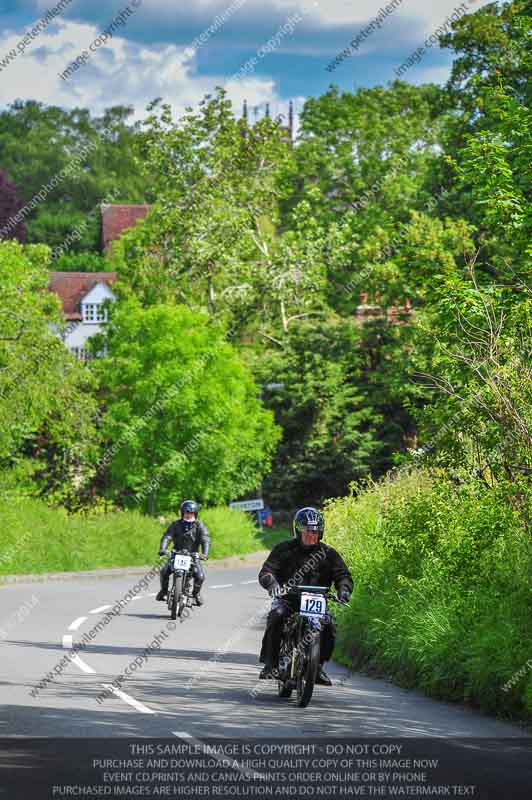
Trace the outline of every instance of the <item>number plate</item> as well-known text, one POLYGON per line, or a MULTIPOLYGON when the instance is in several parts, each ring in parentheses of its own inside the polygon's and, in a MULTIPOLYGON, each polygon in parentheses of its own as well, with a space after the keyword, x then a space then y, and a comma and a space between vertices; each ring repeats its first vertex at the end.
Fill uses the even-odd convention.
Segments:
POLYGON ((188 571, 190 567, 192 559, 191 556, 185 555, 181 555, 177 554, 174 558, 174 570, 181 570, 188 571))
POLYGON ((326 611, 326 601, 324 596, 320 594, 306 593, 302 593, 301 596, 300 609, 300 613, 305 616, 314 617, 320 617, 325 615, 326 611))

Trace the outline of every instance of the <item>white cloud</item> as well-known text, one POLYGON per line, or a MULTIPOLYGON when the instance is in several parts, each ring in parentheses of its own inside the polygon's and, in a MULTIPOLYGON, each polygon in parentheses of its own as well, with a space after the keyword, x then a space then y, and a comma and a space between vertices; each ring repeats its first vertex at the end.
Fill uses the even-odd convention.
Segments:
MULTIPOLYGON (((325 27, 365 22, 376 16, 381 8, 385 9, 391 0, 355 0, 298 0, 267 0, 269 6, 283 10, 303 9, 308 12, 325 27)), ((432 25, 436 27, 461 4, 461 0, 441 0, 431 3, 426 0, 403 0, 402 5, 392 14, 405 19, 416 19, 424 29, 430 30, 432 25)), ((486 4, 486 0, 464 0, 471 8, 471 13, 486 4)), ((258 7, 265 5, 263 0, 250 0, 249 4, 258 7)), ((213 6, 219 5, 219 0, 210 0, 213 6)), ((158 0, 159 3, 165 4, 173 0, 158 0)))
MULTIPOLYGON (((194 105, 217 85, 224 85, 229 79, 225 76, 199 76, 195 71, 195 52, 173 45, 152 47, 115 36, 91 55, 88 61, 64 81, 59 75, 98 37, 100 31, 93 25, 60 20, 49 26, 23 54, 17 56, 1 73, 0 88, 0 106, 21 98, 31 98, 45 103, 68 107, 81 106, 99 112, 112 105, 134 105, 137 118, 144 116, 146 105, 157 96, 172 104, 176 114, 182 113, 187 105, 194 105)), ((269 102, 279 107, 280 101, 272 79, 251 75, 242 81, 228 83, 226 87, 230 97, 241 109, 244 97, 251 106, 269 102)), ((16 47, 24 30, 4 34, 1 57, 16 47)))

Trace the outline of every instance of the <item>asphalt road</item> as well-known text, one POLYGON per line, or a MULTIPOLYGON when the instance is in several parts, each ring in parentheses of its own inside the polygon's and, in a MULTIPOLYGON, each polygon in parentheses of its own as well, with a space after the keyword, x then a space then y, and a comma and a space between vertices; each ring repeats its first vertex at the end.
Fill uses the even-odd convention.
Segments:
POLYGON ((17 583, 0 587, 0 736, 75 737, 227 737, 374 736, 401 737, 522 737, 521 729, 461 707, 431 700, 416 692, 406 691, 385 681, 372 679, 330 664, 334 688, 317 687, 310 706, 300 710, 293 701, 279 700, 273 681, 258 681, 258 653, 269 599, 256 581, 257 565, 241 567, 208 569, 204 607, 192 610, 190 618, 170 625, 166 605, 153 599, 159 583, 156 578, 100 630, 71 663, 33 697, 30 692, 76 643, 104 617, 107 609, 126 595, 138 579, 130 575, 102 579, 80 578, 59 582, 17 583), (158 636, 161 643, 121 686, 121 690, 100 703, 97 698, 158 636))

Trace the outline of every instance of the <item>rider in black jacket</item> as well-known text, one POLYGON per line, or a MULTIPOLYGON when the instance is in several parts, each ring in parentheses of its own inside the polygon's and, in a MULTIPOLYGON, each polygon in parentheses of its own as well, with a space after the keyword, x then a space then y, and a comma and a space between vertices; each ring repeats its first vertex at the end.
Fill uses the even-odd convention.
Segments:
MULTIPOLYGON (((207 560, 210 547, 210 537, 207 527, 198 518, 199 507, 194 501, 186 500, 181 504, 181 518, 170 525, 160 541, 159 556, 167 555, 168 544, 172 541, 174 550, 186 550, 190 552, 197 552, 201 549, 200 560, 207 560)), ((194 589, 193 594, 198 607, 204 603, 200 593, 202 585, 205 579, 205 574, 200 564, 196 563, 194 570, 194 589)), ((165 600, 168 590, 169 579, 172 567, 170 558, 160 571, 161 588, 156 598, 159 602, 165 600)))
MULTIPOLYGON (((283 624, 286 618, 296 610, 292 598, 283 597, 284 592, 297 585, 330 587, 333 582, 341 602, 348 602, 353 589, 353 583, 349 570, 339 553, 333 548, 321 542, 324 531, 324 517, 315 508, 307 507, 297 511, 293 521, 293 539, 279 543, 272 550, 259 573, 259 582, 270 594, 273 599, 272 607, 267 620, 267 627, 263 638, 260 660, 265 665, 260 674, 261 679, 276 677, 283 624)), ((316 683, 330 686, 331 682, 322 666, 331 656, 334 648, 336 628, 332 617, 327 615, 321 634, 320 651, 320 667, 316 683)))

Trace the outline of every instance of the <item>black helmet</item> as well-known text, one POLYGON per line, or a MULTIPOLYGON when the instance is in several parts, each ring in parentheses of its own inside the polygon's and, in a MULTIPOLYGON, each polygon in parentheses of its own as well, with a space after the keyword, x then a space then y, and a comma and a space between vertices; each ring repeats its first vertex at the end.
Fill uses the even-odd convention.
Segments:
POLYGON ((323 538, 324 530, 324 517, 318 510, 312 507, 306 507, 297 511, 293 520, 293 535, 298 541, 301 547, 305 548, 309 548, 314 546, 303 545, 301 535, 303 529, 312 529, 318 532, 319 536, 319 541, 323 538))
POLYGON ((197 516, 199 511, 199 506, 195 501, 189 500, 184 500, 180 506, 181 516, 186 512, 193 513, 197 516))

